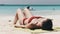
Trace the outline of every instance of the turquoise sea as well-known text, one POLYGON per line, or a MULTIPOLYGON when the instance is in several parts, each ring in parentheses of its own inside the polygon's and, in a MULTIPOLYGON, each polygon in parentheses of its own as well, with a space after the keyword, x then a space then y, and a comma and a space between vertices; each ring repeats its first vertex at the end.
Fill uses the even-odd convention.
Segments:
MULTIPOLYGON (((60 6, 49 6, 45 5, 47 6, 32 6, 30 7, 34 9, 30 11, 35 15, 37 14, 37 15, 41 14, 39 15, 60 15, 60 6)), ((28 6, 0 6, 0 15, 15 15, 17 9, 20 8, 22 9, 28 6)))

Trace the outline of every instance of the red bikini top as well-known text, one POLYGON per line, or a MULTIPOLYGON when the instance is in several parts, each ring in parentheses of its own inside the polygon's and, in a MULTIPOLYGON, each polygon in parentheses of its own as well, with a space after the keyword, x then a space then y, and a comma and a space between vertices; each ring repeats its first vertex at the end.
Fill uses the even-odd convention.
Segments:
MULTIPOLYGON (((29 24, 33 19, 37 18, 38 19, 43 17, 38 16, 34 16, 30 18, 29 18, 28 22, 29 24)), ((23 21, 23 25, 25 25, 24 21, 27 19, 28 19, 28 18, 24 18, 23 21)))

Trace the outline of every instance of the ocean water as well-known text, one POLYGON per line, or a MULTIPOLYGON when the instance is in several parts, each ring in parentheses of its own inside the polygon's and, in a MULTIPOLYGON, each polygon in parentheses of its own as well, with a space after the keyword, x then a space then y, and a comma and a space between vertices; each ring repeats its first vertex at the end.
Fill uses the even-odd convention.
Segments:
MULTIPOLYGON (((31 8, 33 8, 31 11, 32 14, 37 15, 60 15, 60 6, 31 6, 31 8)), ((15 15, 17 9, 19 8, 23 9, 28 6, 0 6, 0 15, 15 15)))

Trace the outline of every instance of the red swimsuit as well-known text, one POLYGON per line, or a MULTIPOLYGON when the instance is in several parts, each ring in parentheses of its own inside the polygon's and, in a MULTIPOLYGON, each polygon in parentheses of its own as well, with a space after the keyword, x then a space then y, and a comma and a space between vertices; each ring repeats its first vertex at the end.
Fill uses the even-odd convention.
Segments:
MULTIPOLYGON (((34 16, 30 18, 29 17, 28 24, 29 23, 34 19, 37 18, 38 19, 43 17, 37 16, 39 17, 35 16, 34 16)), ((25 25, 25 23, 24 23, 26 19, 28 19, 28 18, 25 18, 23 20, 23 24, 21 25, 25 25)))

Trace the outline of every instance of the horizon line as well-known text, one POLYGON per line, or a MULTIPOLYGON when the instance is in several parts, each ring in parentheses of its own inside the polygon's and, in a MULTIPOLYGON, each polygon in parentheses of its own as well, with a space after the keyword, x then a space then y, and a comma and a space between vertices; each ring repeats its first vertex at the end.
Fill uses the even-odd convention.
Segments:
POLYGON ((0 6, 60 6, 60 4, 0 4, 0 6))

